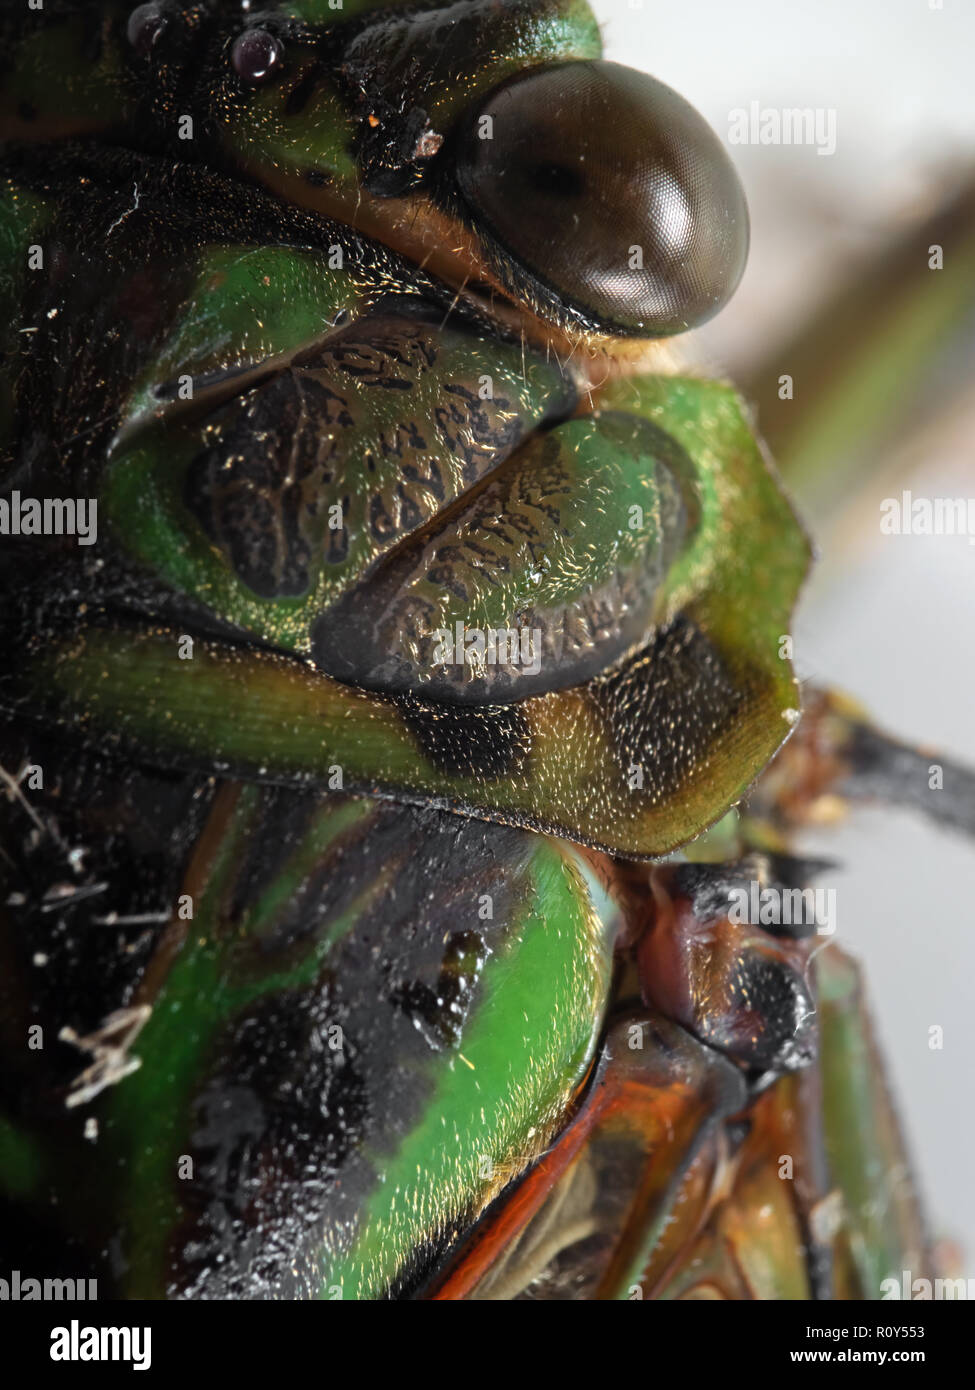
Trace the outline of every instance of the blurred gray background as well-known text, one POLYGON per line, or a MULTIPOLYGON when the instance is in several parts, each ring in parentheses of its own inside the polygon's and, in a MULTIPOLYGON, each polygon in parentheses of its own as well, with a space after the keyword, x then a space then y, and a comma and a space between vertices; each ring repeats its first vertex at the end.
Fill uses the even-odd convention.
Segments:
MULTIPOLYGON (((814 147, 728 145, 745 183, 752 215, 752 252, 743 284, 731 305, 688 348, 706 370, 741 379, 823 298, 855 256, 869 254, 901 226, 934 209, 975 164, 975 0, 592 0, 603 25, 607 56, 652 73, 692 101, 727 143, 730 112, 757 100, 762 107, 831 107, 836 113, 836 153, 819 157, 814 147)), ((879 724, 901 737, 937 746, 975 765, 975 546, 963 536, 884 536, 878 530, 879 499, 911 488, 917 496, 975 497, 975 354, 957 364, 965 383, 949 409, 898 444, 904 457, 884 461, 878 476, 854 488, 840 512, 816 527, 821 558, 799 608, 795 662, 801 677, 844 688, 869 706, 879 724), (901 470, 895 491, 884 474, 888 462, 901 470)), ((975 1059, 975 847, 897 811, 859 810, 844 826, 806 841, 809 848, 843 861, 844 871, 829 881, 837 890, 838 938, 866 964, 870 1000, 935 1235, 954 1238, 963 1248, 962 1273, 975 1276, 972 1068, 975 1059), (928 1049, 928 1028, 942 1025, 945 1039, 942 1052, 928 1049)))

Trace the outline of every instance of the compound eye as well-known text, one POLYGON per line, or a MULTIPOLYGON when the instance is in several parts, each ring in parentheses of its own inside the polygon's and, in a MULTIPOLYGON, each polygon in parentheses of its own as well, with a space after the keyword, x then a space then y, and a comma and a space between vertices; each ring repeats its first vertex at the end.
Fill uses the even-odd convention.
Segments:
POLYGON ((141 57, 147 57, 168 28, 173 17, 172 6, 164 0, 153 0, 153 2, 140 5, 132 11, 127 21, 126 34, 128 41, 141 57))
POLYGON ((283 57, 283 47, 279 39, 267 30, 259 28, 250 28, 239 35, 232 46, 231 61, 235 71, 242 81, 256 86, 270 79, 280 67, 283 57))
POLYGON ((478 223, 560 301, 603 328, 643 336, 671 335, 705 322, 729 300, 743 272, 748 248, 748 217, 743 191, 732 163, 711 128, 682 97, 657 80, 615 63, 588 61, 552 65, 496 88, 460 133, 456 180, 478 223))

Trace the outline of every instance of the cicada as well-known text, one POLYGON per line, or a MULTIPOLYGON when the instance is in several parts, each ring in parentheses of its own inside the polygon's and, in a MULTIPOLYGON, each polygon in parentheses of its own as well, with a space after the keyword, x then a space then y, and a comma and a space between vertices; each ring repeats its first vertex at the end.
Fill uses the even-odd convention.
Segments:
POLYGON ((972 780, 958 770, 942 799, 927 794, 927 759, 889 741, 841 696, 797 688, 789 627, 811 546, 733 386, 683 369, 671 340, 713 316, 734 292, 748 252, 746 201, 726 150, 699 115, 661 80, 604 60, 595 18, 583 1, 157 0, 141 5, 48 0, 8 7, 0 23, 3 203, 0 207, 3 636, 0 1232, 7 1268, 97 1284, 100 1296, 148 1299, 875 1299, 887 1274, 931 1269, 928 1242, 852 962, 833 945, 815 894, 821 866, 796 853, 792 831, 826 798, 886 795, 971 827, 972 780))

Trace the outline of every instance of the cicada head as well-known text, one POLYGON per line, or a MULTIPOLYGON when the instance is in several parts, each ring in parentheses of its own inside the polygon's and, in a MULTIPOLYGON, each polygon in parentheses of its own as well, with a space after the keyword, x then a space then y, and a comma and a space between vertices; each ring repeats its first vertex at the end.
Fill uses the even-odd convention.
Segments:
MULTIPOLYGON (((672 848, 725 812, 790 730, 799 700, 779 644, 809 552, 732 392, 722 384, 662 372, 654 341, 702 323, 734 292, 747 252, 747 214, 739 181, 719 141, 687 103, 657 79, 605 61, 593 13, 575 0, 399 5, 288 0, 261 8, 155 0, 109 8, 96 61, 73 72, 58 130, 81 138, 97 123, 102 143, 63 143, 40 181, 27 143, 51 132, 33 63, 0 110, 16 137, 10 172, 26 241, 51 240, 58 273, 29 282, 29 319, 44 330, 20 346, 18 432, 33 443, 29 471, 51 489, 68 473, 96 491, 105 548, 73 560, 77 578, 31 576, 33 619, 15 639, 32 647, 21 668, 59 693, 64 717, 127 728, 140 748, 279 778, 320 776, 325 728, 343 745, 351 785, 433 799, 641 855, 672 848), (200 644, 164 703, 150 697, 184 637, 200 644), (213 710, 201 731, 198 701, 213 710)), ((56 12, 47 39, 85 46, 78 14, 56 12)))

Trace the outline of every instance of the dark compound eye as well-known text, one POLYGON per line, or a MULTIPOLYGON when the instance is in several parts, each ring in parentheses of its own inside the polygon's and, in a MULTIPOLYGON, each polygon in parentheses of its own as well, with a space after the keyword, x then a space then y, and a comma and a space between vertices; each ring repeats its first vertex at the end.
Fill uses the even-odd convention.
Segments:
POLYGON ((283 47, 278 38, 265 29, 253 28, 245 31, 235 40, 231 54, 232 65, 240 78, 249 84, 256 85, 268 80, 279 67, 283 56, 283 47))
POLYGON ((596 61, 556 64, 494 89, 461 134, 457 170, 458 185, 476 217, 503 247, 564 302, 600 325, 647 336, 674 334, 708 320, 731 297, 744 269, 748 246, 748 217, 743 191, 730 159, 706 122, 682 97, 655 79, 617 64, 596 61))
POLYGON ((142 4, 132 11, 127 22, 126 32, 128 41, 142 58, 148 56, 169 25, 172 17, 172 6, 163 0, 153 0, 153 2, 142 4))

